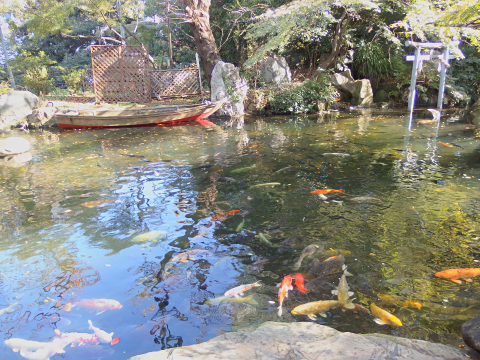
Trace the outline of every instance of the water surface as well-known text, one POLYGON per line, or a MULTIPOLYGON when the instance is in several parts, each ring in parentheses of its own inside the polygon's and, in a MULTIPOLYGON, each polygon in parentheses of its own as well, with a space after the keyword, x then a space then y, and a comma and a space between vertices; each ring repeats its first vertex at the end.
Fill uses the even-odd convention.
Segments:
MULTIPOLYGON (((0 316, 1 339, 18 338, 47 342, 56 337, 55 332, 90 332, 87 321, 121 339, 117 345, 104 344, 67 347, 63 359, 126 359, 137 354, 206 341, 222 333, 268 321, 312 321, 304 316, 291 316, 291 308, 309 301, 334 299, 331 291, 338 282, 340 271, 327 276, 303 296, 296 290, 290 293, 281 318, 277 317, 277 285, 286 274, 296 275, 292 267, 306 246, 315 242, 324 245, 324 251, 304 260, 298 272, 306 275, 315 261, 321 261, 342 251, 352 277, 347 278, 358 303, 368 307, 371 301, 401 318, 404 327, 378 326, 370 314, 334 309, 316 322, 344 331, 359 333, 381 333, 456 345, 461 345, 460 325, 480 312, 480 279, 459 285, 433 276, 440 269, 478 267, 480 261, 479 196, 480 187, 479 140, 452 116, 444 116, 440 126, 413 124, 402 114, 365 111, 329 114, 322 117, 273 117, 234 121, 216 121, 217 127, 193 126, 76 131, 40 131, 12 133, 32 141, 32 161, 14 166, 0 165, 0 308, 16 304, 0 316), (207 300, 223 295, 229 288, 261 280, 264 286, 247 291, 252 303, 229 303, 209 306, 207 300), (123 307, 102 312, 75 304, 85 299, 113 299, 123 307), (376 294, 393 294, 403 301, 419 301, 423 308, 405 308, 380 301, 376 294), (310 191, 327 188, 345 190, 324 200, 310 191), (214 216, 232 210, 241 211, 212 220, 214 216), (371 197, 365 201, 350 201, 358 197, 371 197), (441 143, 462 145, 449 148, 441 143), (253 186, 273 182, 280 185, 253 186)), ((8 360, 22 357, 2 344, 2 354, 8 360)))

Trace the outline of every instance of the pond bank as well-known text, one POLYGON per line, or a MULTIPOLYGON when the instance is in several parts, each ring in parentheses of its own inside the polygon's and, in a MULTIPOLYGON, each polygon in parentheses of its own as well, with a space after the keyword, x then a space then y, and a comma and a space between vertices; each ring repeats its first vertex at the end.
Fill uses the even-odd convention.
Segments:
POLYGON ((342 333, 330 327, 307 322, 288 323, 266 322, 257 327, 224 334, 200 344, 147 353, 130 358, 130 360, 192 359, 223 359, 248 360, 256 358, 269 359, 339 359, 380 359, 441 360, 451 360, 464 359, 466 355, 454 348, 440 344, 379 334, 363 335, 346 332, 342 333))

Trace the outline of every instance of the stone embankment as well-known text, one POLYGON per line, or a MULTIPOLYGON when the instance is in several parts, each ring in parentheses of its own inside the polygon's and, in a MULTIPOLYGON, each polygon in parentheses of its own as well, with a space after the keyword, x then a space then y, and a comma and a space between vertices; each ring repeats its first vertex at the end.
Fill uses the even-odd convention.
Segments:
POLYGON ((257 327, 224 334, 201 344, 170 349, 134 356, 130 360, 192 359, 199 360, 229 360, 273 359, 358 360, 378 360, 382 359, 395 360, 405 359, 414 360, 455 360, 466 359, 466 355, 454 348, 440 344, 377 334, 365 335, 355 334, 347 332, 343 333, 329 327, 308 322, 288 323, 266 322, 257 327))

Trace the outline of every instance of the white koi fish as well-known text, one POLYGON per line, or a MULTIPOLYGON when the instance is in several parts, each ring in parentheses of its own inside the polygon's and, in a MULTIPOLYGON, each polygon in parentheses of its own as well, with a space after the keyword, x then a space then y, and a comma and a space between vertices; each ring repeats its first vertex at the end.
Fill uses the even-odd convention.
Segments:
POLYGON ((261 286, 263 285, 258 282, 255 282, 255 283, 243 285, 238 286, 229 290, 225 292, 224 296, 230 297, 235 296, 233 297, 239 298, 244 295, 244 291, 248 290, 254 287, 261 286))
POLYGON ((14 312, 14 310, 18 303, 16 302, 9 305, 9 306, 0 310, 0 316, 6 313, 10 313, 14 312))
POLYGON ((68 339, 55 338, 51 343, 45 343, 46 345, 34 351, 23 349, 20 350, 20 355, 25 358, 29 360, 50 360, 50 357, 58 353, 65 353, 64 349, 69 343, 68 339))
POLYGON ((69 342, 67 343, 72 343, 72 347, 76 345, 80 346, 88 344, 98 344, 99 342, 95 334, 81 333, 74 332, 68 333, 62 333, 57 329, 53 332, 62 339, 64 339, 69 342))
POLYGON ((45 342, 41 342, 28 340, 17 338, 12 338, 10 339, 9 339, 4 342, 6 346, 10 347, 14 352, 17 352, 23 349, 30 351, 36 350, 41 348, 47 345, 49 343, 45 342))
POLYGON ((89 326, 90 324, 89 329, 94 331, 95 334, 98 340, 99 341, 103 343, 109 343, 112 341, 114 332, 112 332, 109 334, 106 332, 94 326, 90 320, 88 320, 89 326))

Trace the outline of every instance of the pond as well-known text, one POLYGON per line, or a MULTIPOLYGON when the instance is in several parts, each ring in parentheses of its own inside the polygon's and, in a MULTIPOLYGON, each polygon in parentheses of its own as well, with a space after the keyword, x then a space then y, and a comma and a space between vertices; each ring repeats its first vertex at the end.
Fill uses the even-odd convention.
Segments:
MULTIPOLYGON (((289 313, 295 306, 312 301, 337 299, 332 293, 342 273, 341 267, 312 275, 313 266, 333 256, 342 259, 352 276, 346 277, 356 303, 368 307, 373 302, 402 320, 403 327, 377 325, 367 312, 334 308, 314 321, 342 331, 386 334, 461 346, 460 324, 480 313, 480 279, 459 283, 435 277, 436 272, 447 269, 480 267, 479 203, 480 193, 479 139, 453 115, 444 115, 439 126, 410 123, 406 115, 391 110, 337 112, 318 117, 281 117, 253 118, 243 121, 216 121, 217 127, 188 126, 77 131, 35 131, 11 134, 29 138, 33 148, 31 161, 13 166, 0 165, 0 203, 2 220, 0 230, 0 329, 3 340, 17 338, 45 342, 74 332, 92 334, 89 323, 119 339, 117 344, 76 339, 79 346, 65 348, 64 359, 125 359, 146 352, 203 342, 223 333, 268 321, 313 321, 306 316, 289 313), (278 317, 278 285, 285 275, 303 274, 308 292, 290 291, 283 304, 283 316, 278 317), (245 291, 244 299, 213 300, 231 288, 260 281, 261 286, 245 291), (315 253, 298 261, 304 247, 316 243, 315 253), (326 194, 326 198, 310 192, 323 189, 345 190, 326 194), (405 307, 407 301, 421 303, 421 307, 405 307)), ((1 342, 4 359, 23 358, 1 342)))

